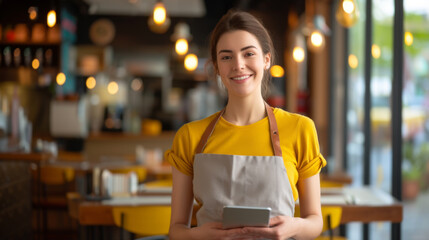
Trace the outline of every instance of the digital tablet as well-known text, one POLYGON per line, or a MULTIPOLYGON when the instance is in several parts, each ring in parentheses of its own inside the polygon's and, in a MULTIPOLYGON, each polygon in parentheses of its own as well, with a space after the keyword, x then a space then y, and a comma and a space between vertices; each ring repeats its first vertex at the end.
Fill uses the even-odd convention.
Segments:
POLYGON ((227 229, 234 228, 249 226, 254 227, 268 227, 269 225, 270 216, 271 208, 267 207, 260 207, 238 206, 225 206, 223 209, 223 229, 227 229))

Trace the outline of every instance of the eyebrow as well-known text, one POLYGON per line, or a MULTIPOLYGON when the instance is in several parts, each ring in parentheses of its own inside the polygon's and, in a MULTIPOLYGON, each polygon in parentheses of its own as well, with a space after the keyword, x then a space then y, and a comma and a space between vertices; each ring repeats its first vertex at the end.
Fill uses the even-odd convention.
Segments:
MULTIPOLYGON (((244 51, 251 48, 255 48, 256 50, 256 47, 252 45, 251 45, 244 47, 240 49, 240 51, 244 51)), ((218 54, 223 53, 232 53, 232 50, 220 50, 218 53, 218 54)))

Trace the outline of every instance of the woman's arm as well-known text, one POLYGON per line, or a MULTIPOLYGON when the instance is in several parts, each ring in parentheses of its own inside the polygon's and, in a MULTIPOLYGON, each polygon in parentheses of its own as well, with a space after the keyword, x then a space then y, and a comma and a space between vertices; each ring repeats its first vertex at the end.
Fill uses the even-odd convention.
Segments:
POLYGON ((249 232, 258 236, 273 239, 286 239, 293 238, 298 240, 301 239, 313 239, 320 235, 322 229, 323 223, 321 212, 320 197, 320 183, 319 174, 314 175, 314 176, 298 181, 299 201, 301 213, 301 218, 296 218, 285 216, 281 216, 273 217, 270 221, 270 228, 244 228, 245 232, 249 232))
POLYGON ((296 220, 298 232, 294 236, 295 239, 313 239, 321 234, 323 224, 323 220, 321 212, 320 193, 320 178, 319 173, 313 176, 302 180, 299 180, 297 185, 299 194, 299 198, 300 212, 301 218, 295 218, 296 220))
POLYGON ((176 169, 175 167, 172 167, 173 182, 173 186, 171 207, 172 207, 170 227, 170 239, 191 239, 187 234, 189 232, 191 219, 192 215, 193 197, 192 181, 192 177, 184 174, 176 169))
POLYGON ((190 228, 191 218, 192 218, 193 196, 192 177, 182 173, 173 167, 173 184, 172 201, 171 205, 172 207, 169 238, 173 240, 180 239, 190 240, 195 239, 230 239, 248 237, 249 235, 243 234, 243 230, 239 228, 238 229, 222 230, 222 223, 207 223, 200 227, 190 228))

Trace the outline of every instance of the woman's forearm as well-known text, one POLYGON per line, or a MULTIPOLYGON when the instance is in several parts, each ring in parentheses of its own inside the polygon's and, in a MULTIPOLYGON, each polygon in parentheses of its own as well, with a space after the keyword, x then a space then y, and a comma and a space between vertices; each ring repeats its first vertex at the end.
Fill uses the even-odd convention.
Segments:
POLYGON ((188 240, 195 239, 192 235, 192 230, 189 226, 182 224, 175 224, 171 226, 170 225, 169 238, 169 239, 174 240, 188 240))
POLYGON ((299 240, 313 239, 319 236, 322 230, 323 222, 322 218, 320 216, 316 215, 310 215, 305 218, 294 218, 295 222, 294 226, 292 231, 294 231, 293 236, 294 239, 299 240))

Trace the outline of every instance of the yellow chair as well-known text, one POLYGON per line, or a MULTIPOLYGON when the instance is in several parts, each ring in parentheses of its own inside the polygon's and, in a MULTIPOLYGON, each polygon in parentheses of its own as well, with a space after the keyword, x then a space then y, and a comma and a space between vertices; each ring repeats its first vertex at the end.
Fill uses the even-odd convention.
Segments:
MULTIPOLYGON (((322 235, 316 238, 315 240, 346 240, 347 238, 340 236, 334 236, 333 230, 339 226, 340 224, 342 213, 342 208, 338 206, 322 206, 321 209, 322 213, 323 221, 322 235), (329 234, 326 237, 325 234, 329 234)), ((299 206, 295 206, 295 217, 300 217, 300 210, 299 206)))
POLYGON ((166 179, 162 180, 158 180, 145 183, 144 186, 147 188, 153 188, 172 187, 172 179, 166 179))
POLYGON ((112 169, 109 169, 110 172, 117 174, 126 174, 130 172, 134 172, 137 174, 139 183, 143 182, 146 179, 147 175, 147 170, 145 167, 141 166, 131 166, 129 167, 124 167, 112 169))
POLYGON ((344 187, 344 183, 333 181, 325 180, 321 180, 320 183, 320 187, 323 188, 339 188, 344 187))
POLYGON ((128 207, 114 207, 112 208, 115 225, 121 228, 121 239, 123 239, 123 231, 124 229, 132 234, 132 239, 134 239, 134 234, 140 237, 153 236, 149 239, 168 239, 167 236, 169 231, 171 211, 171 206, 130 206, 128 207))

